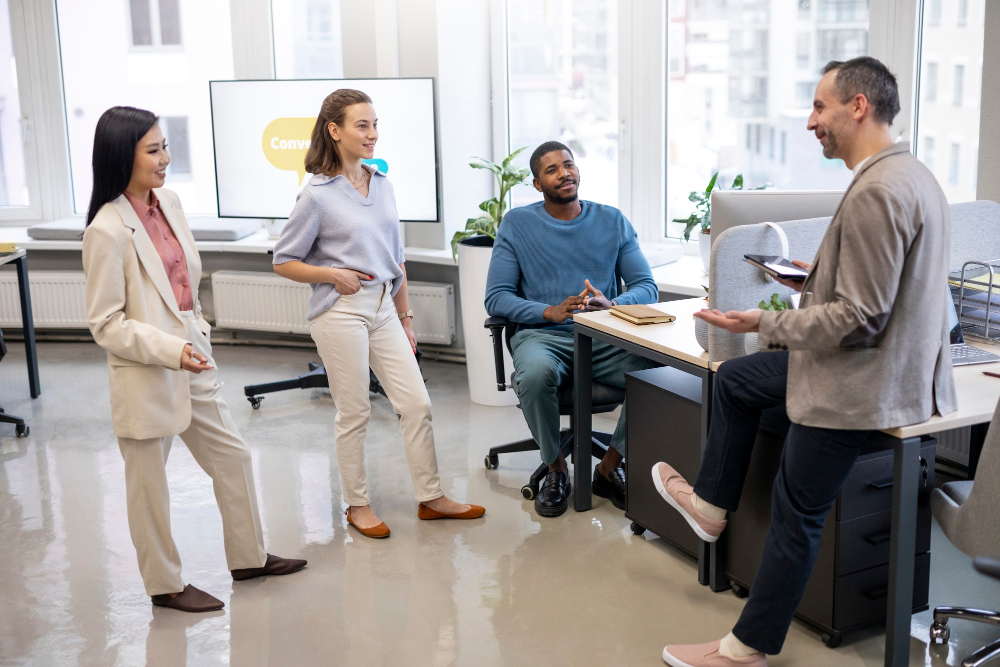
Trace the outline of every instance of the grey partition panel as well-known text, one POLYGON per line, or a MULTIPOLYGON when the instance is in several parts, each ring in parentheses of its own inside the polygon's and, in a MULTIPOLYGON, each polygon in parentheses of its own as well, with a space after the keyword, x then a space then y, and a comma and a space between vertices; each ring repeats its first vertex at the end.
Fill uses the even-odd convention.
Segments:
MULTIPOLYGON (((709 282, 709 307, 723 311, 755 308, 761 300, 768 300, 775 291, 785 300, 792 293, 790 289, 768 280, 765 274, 744 261, 744 254, 781 255, 781 244, 777 232, 764 223, 731 228, 722 233, 713 245, 709 282)), ((810 261, 815 255, 832 218, 820 218, 776 223, 784 230, 789 242, 789 258, 810 261)), ((744 335, 730 333, 712 326, 709 333, 709 351, 712 362, 724 361, 744 355, 744 335)))
POLYGON ((964 262, 1000 259, 1000 204, 987 200, 982 200, 950 205, 951 229, 951 240, 950 271, 960 271, 964 262))

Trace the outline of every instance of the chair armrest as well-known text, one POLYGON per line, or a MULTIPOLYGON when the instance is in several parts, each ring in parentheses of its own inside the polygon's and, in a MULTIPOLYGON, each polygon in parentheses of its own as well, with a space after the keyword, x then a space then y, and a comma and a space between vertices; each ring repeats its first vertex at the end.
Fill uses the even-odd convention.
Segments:
POLYGON ((504 328, 510 323, 507 318, 495 316, 487 318, 483 327, 489 329, 491 334, 493 345, 497 387, 497 391, 506 391, 507 387, 504 364, 503 351, 503 334, 504 328))

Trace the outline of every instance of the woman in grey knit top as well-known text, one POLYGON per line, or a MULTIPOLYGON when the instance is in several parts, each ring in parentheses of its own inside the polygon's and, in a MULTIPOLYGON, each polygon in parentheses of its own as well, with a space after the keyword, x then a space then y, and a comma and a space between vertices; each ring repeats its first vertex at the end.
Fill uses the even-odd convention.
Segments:
POLYGON ((403 251, 393 190, 385 175, 362 161, 373 157, 378 134, 376 113, 369 97, 361 91, 340 88, 325 99, 315 125, 304 166, 313 175, 300 193, 274 250, 273 266, 277 275, 312 285, 308 315, 311 333, 326 368, 337 413, 334 423, 335 441, 348 522, 368 537, 389 537, 390 531, 369 506, 365 467, 364 442, 369 413, 369 367, 375 372, 399 416, 420 519, 475 519, 486 513, 482 507, 457 503, 445 497, 440 486, 431 422, 431 405, 414 355, 416 344, 410 321, 414 313, 409 309, 403 251))

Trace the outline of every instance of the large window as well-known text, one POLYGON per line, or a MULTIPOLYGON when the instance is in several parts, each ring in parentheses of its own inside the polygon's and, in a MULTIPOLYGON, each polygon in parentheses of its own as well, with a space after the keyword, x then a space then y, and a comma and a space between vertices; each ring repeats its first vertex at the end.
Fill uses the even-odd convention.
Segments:
MULTIPOLYGON (((688 192, 705 188, 713 172, 720 171, 722 184, 728 187, 737 174, 743 173, 748 188, 768 183, 783 189, 839 189, 847 186, 853 174, 841 162, 824 159, 819 142, 805 129, 821 68, 830 60, 845 60, 867 53, 869 1, 865 0, 691 0, 671 6, 668 31, 669 77, 667 98, 668 146, 667 193, 668 220, 687 217, 692 210, 688 192), (710 93, 714 102, 711 107, 692 103, 710 93)), ((683 226, 668 221, 665 235, 678 237, 683 226)))
POLYGON ((343 63, 340 0, 272 0, 272 12, 275 70, 278 79, 308 78, 343 78, 343 63))
POLYGON ((215 215, 217 210, 208 80, 234 78, 229 0, 129 0, 127 13, 121 0, 57 0, 60 46, 75 212, 86 213, 92 186, 91 158, 95 126, 100 115, 110 106, 127 105, 148 109, 160 117, 173 159, 165 186, 177 192, 188 214, 215 215))
MULTIPOLYGON (((526 166, 531 150, 547 140, 561 141, 572 149, 581 173, 580 198, 618 206, 617 55, 617 3, 613 0, 507 0, 509 138, 511 148, 529 147, 519 158, 526 166)), ((519 187, 512 190, 513 204, 517 206, 539 200, 542 196, 530 187, 519 187)), ((699 109, 715 108, 714 98, 702 94, 697 98, 699 109)))
POLYGON ((7 0, 0 0, 0 207, 28 206, 28 194, 22 136, 21 114, 11 33, 10 14, 7 0))
POLYGON ((921 101, 918 109, 915 144, 918 158, 934 173, 950 203, 976 200, 980 113, 980 100, 984 39, 985 0, 934 0, 925 3, 922 24, 922 51, 920 58, 921 101))

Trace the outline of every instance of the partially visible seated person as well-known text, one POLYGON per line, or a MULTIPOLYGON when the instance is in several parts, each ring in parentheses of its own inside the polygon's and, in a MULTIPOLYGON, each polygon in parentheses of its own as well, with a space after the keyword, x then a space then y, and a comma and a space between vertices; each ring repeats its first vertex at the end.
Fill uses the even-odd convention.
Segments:
MULTIPOLYGON (((570 488, 567 463, 559 447, 560 423, 557 390, 572 379, 574 352, 572 321, 573 312, 605 310, 616 304, 650 304, 658 301, 658 290, 631 224, 617 208, 578 199, 580 175, 570 148, 552 140, 539 146, 529 158, 534 187, 543 194, 544 201, 511 210, 503 219, 496 238, 488 276, 485 305, 490 316, 502 316, 518 324, 511 343, 517 393, 525 419, 549 470, 534 500, 538 515, 555 518, 567 510, 570 488), (618 294, 618 277, 625 283, 625 292, 618 294)), ((623 462, 626 442, 625 412, 623 408, 609 448, 594 473, 593 494, 610 499, 616 508, 624 509, 625 493, 623 462)), ((593 381, 624 389, 626 373, 659 365, 606 343, 594 341, 592 361, 593 381)))

